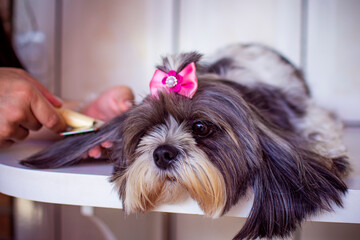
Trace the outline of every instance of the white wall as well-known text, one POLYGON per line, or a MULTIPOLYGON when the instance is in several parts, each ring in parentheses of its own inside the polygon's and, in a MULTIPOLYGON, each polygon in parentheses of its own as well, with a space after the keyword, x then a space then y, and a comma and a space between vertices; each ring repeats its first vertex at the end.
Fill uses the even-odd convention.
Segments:
POLYGON ((221 1, 213 0, 201 1, 183 0, 180 5, 180 14, 179 51, 191 51, 196 50, 205 53, 212 53, 218 48, 231 44, 239 42, 248 43, 254 42, 261 43, 274 47, 283 53, 295 63, 300 65, 301 0, 286 1, 282 0, 261 0, 243 1, 225 0, 221 1))
POLYGON ((307 50, 306 69, 309 82, 311 89, 316 100, 320 103, 336 111, 346 120, 360 121, 360 109, 359 105, 360 101, 360 1, 356 0, 329 0, 325 1, 317 0, 309 0, 308 23, 307 50))
POLYGON ((155 64, 160 62, 160 55, 170 52, 172 48, 171 28, 172 24, 172 1, 162 0, 142 0, 128 1, 124 0, 118 1, 95 1, 79 0, 75 1, 69 0, 64 0, 63 15, 62 78, 62 97, 71 99, 82 100, 94 93, 98 93, 113 85, 129 85, 138 95, 145 96, 148 92, 149 80, 152 76, 155 64))
MULTIPOLYGON (((360 43, 360 0, 291 0, 196 0, 136 0, 132 1, 120 0, 99 1, 93 0, 63 0, 63 14, 61 46, 61 86, 58 90, 64 98, 76 100, 85 100, 113 85, 128 85, 136 92, 138 101, 149 92, 148 85, 156 64, 160 63, 160 56, 171 52, 196 50, 203 53, 210 53, 222 46, 237 42, 260 42, 276 48, 297 65, 303 67, 314 97, 319 103, 338 113, 345 120, 360 122, 360 109, 356 103, 360 102, 360 43)), ((55 1, 29 1, 16 1, 16 32, 15 45, 18 53, 31 73, 54 92, 56 86, 55 81, 56 56, 55 35, 55 1)))
POLYGON ((168 1, 164 0, 106 1, 101 2, 80 0, 73 1, 64 0, 63 17, 62 80, 62 97, 80 100, 116 84, 125 84, 132 87, 140 99, 149 92, 148 84, 154 70, 154 66, 159 63, 161 55, 175 51, 197 50, 203 53, 211 53, 217 48, 234 42, 260 42, 276 48, 298 66, 305 62, 304 69, 314 96, 321 104, 337 112, 346 120, 360 120, 360 109, 355 103, 360 101, 360 84, 358 63, 360 62, 360 13, 360 1, 354 0, 316 0, 308 1, 294 0, 290 1, 284 0, 196 0, 176 0, 168 1))
POLYGON ((37 79, 45 85, 52 91, 55 92, 55 38, 55 28, 54 30, 55 22, 54 14, 55 12, 55 0, 42 1, 30 0, 25 1, 15 1, 14 12, 15 17, 14 20, 14 47, 17 54, 29 72, 37 79))

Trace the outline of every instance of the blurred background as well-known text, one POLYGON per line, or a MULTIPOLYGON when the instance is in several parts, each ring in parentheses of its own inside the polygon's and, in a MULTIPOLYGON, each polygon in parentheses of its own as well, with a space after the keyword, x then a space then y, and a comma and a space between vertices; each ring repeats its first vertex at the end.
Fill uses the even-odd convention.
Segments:
MULTIPOLYGON (((6 27, 12 34, 12 40, 15 50, 26 69, 52 91, 64 99, 86 101, 113 85, 129 85, 134 91, 138 102, 149 92, 148 85, 161 56, 170 53, 195 50, 205 54, 212 53, 219 47, 238 42, 248 43, 252 42, 265 44, 277 49, 303 70, 311 89, 313 97, 322 105, 338 113, 348 126, 360 126, 360 0, 183 0, 46 0, 0 0, 1 16, 6 27)), ((0 239, 104 239, 91 221, 82 215, 80 207, 46 204, 0 196, 0 239)), ((239 229, 244 219, 227 217, 217 220, 208 219, 201 216, 157 213, 126 217, 120 210, 95 208, 95 214, 106 222, 118 239, 230 239, 239 229)), ((294 239, 360 239, 360 226, 355 224, 315 223, 307 222, 301 231, 296 233, 294 239)))

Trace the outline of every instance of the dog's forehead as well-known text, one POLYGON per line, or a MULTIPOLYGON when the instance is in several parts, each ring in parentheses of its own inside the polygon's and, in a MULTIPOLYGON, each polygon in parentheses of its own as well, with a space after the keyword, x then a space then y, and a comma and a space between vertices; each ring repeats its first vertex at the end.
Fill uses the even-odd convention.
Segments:
POLYGON ((179 123, 186 121, 190 121, 203 120, 213 122, 217 122, 227 117, 230 118, 236 112, 242 109, 244 106, 243 100, 240 96, 238 92, 228 85, 217 82, 200 80, 198 90, 192 99, 180 95, 173 92, 161 92, 157 97, 150 97, 145 100, 143 104, 145 109, 139 109, 139 111, 143 111, 147 113, 144 120, 152 122, 156 124, 164 123, 170 115, 179 123))
POLYGON ((192 118, 193 112, 194 102, 190 99, 172 92, 161 92, 158 97, 152 97, 147 104, 148 104, 149 110, 148 114, 150 119, 154 119, 156 118, 163 123, 165 121, 171 116, 179 123, 192 118))
POLYGON ((173 92, 164 92, 160 91, 157 96, 148 96, 142 103, 128 111, 126 120, 122 126, 123 138, 126 142, 131 142, 135 141, 155 127, 162 125, 168 125, 170 117, 174 119, 179 124, 190 127, 197 121, 206 121, 215 125, 220 129, 232 129, 241 125, 246 125, 247 119, 249 115, 247 107, 239 93, 231 86, 214 81, 205 81, 201 78, 199 82, 199 87, 192 99, 185 97, 173 92))

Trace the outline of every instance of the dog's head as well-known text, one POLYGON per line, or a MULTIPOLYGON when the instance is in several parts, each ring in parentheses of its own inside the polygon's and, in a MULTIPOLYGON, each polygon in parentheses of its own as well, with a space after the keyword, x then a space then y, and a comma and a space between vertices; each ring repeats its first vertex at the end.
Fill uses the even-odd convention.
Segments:
POLYGON ((144 211, 149 210, 160 204, 178 201, 185 192, 196 200, 207 215, 214 216, 219 216, 236 202, 239 194, 243 194, 250 182, 251 176, 259 163, 260 149, 257 149, 258 141, 254 124, 251 120, 251 111, 237 91, 230 86, 211 81, 207 82, 199 80, 199 89, 195 96, 191 99, 172 93, 161 93, 156 97, 148 97, 143 103, 129 111, 122 125, 123 130, 121 150, 114 152, 122 154, 113 158, 122 160, 116 162, 114 174, 112 180, 119 187, 126 211, 144 211))
MULTIPOLYGON (((329 160, 311 150, 311 146, 295 132, 290 119, 295 114, 302 114, 301 110, 291 107, 282 94, 276 94, 277 89, 261 86, 250 88, 227 81, 220 80, 218 76, 211 74, 199 74, 198 89, 196 93, 191 99, 170 91, 159 91, 156 96, 149 96, 141 103, 107 124, 98 132, 92 134, 68 138, 22 162, 28 166, 41 168, 57 167, 77 162, 85 152, 105 140, 112 140, 114 147, 111 158, 114 163, 114 171, 111 180, 118 190, 126 212, 145 212, 165 203, 174 203, 182 200, 188 196, 196 200, 206 215, 217 217, 222 215, 243 198, 250 188, 254 194, 254 202, 249 218, 237 238, 247 238, 285 236, 295 229, 307 215, 324 209, 330 211, 332 202, 341 205, 341 195, 346 191, 346 187, 337 172, 328 167, 329 160)), ((171 59, 179 63, 175 69, 178 73, 190 62, 196 62, 200 56, 194 53, 187 55, 180 55, 180 59, 171 59)), ((160 69, 165 71, 169 70, 169 59, 165 59, 160 69)))

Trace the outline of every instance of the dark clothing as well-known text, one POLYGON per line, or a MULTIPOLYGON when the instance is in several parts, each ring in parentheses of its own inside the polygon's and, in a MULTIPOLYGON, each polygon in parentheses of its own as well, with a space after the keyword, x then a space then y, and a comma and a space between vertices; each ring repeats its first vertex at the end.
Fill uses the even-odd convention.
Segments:
POLYGON ((23 68, 23 67, 21 63, 17 57, 12 45, 11 41, 7 36, 5 32, 5 30, 2 23, 0 21, 0 67, 8 67, 23 68))

